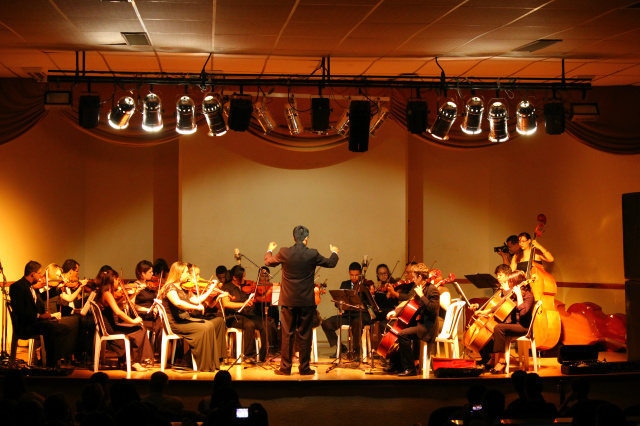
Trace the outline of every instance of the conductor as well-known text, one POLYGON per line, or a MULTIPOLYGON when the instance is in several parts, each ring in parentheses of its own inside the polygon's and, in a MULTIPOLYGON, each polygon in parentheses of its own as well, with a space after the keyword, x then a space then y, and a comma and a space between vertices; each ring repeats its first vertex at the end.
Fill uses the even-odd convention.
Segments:
POLYGON ((294 332, 300 349, 299 357, 300 359, 299 370, 300 375, 314 375, 316 371, 310 368, 310 358, 312 338, 312 324, 316 308, 314 294, 314 276, 316 266, 331 268, 335 267, 338 261, 338 248, 332 245, 328 246, 332 252, 329 258, 320 255, 316 249, 307 248, 309 231, 306 227, 300 225, 294 228, 293 233, 294 245, 290 247, 282 247, 275 256, 271 253, 277 246, 276 242, 271 242, 265 255, 264 262, 266 266, 275 266, 282 263, 282 278, 280 298, 282 339, 280 368, 274 371, 278 375, 291 375, 294 332))

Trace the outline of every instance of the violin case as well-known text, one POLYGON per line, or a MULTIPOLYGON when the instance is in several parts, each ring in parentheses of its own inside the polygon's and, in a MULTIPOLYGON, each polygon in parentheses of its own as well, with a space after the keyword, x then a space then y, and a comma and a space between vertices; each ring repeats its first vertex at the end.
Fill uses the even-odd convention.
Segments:
POLYGON ((557 359, 561 366, 561 373, 567 375, 592 374, 610 373, 611 369, 609 364, 605 362, 603 363, 598 361, 598 347, 595 345, 564 345, 559 348, 557 359))
POLYGON ((434 374, 437 378, 452 377, 477 377, 483 372, 483 368, 477 368, 475 360, 473 359, 441 358, 433 357, 431 358, 434 374))

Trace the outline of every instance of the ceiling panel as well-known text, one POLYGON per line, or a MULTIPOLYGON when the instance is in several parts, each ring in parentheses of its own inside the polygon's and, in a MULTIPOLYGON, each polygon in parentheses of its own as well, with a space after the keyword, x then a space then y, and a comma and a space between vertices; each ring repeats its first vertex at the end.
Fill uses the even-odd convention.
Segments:
POLYGON ((425 25, 438 20, 451 9, 447 7, 421 7, 419 6, 405 7, 398 6, 394 3, 384 4, 375 10, 367 17, 365 22, 369 24, 381 24, 385 23, 408 24, 418 24, 425 25))
MULTIPOLYGON (((321 62, 321 58, 315 57, 310 57, 306 58, 302 57, 295 58, 283 57, 270 57, 266 64, 265 73, 296 74, 305 75, 309 75, 314 72, 321 62)), ((315 75, 321 75, 322 71, 318 70, 315 75)))

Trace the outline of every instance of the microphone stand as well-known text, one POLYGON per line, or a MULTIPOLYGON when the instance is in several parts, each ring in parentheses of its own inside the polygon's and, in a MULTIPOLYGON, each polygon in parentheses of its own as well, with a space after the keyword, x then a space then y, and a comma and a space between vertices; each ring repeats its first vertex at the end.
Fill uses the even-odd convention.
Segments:
MULTIPOLYGON (((264 307, 266 307, 266 298, 264 302, 259 302, 263 304, 261 311, 261 319, 263 327, 265 331, 265 341, 264 343, 266 347, 265 354, 265 360, 261 362, 257 362, 256 365, 264 369, 267 369, 267 367, 272 367, 270 363, 269 354, 269 336, 268 319, 266 315, 264 307)), ((253 261, 242 253, 238 253, 239 258, 243 258, 243 257, 256 267, 258 271, 256 282, 256 287, 254 293, 257 293, 258 286, 260 285, 260 275, 261 267, 259 266, 253 261)), ((258 360, 259 356, 259 352, 257 352, 256 357, 258 360)), ((243 333, 243 339, 246 338, 245 333, 243 333)), ((245 369, 250 367, 246 366, 245 365, 245 369)), ((255 338, 252 335, 251 338, 255 338)), ((266 289, 265 294, 266 296, 266 289)), ((244 322, 244 315, 243 320, 244 322)))
POLYGON ((2 310, 3 314, 2 329, 2 350, 0 354, 0 361, 5 362, 10 360, 10 357, 7 351, 7 331, 8 327, 7 323, 9 316, 8 309, 7 300, 9 296, 7 288, 7 282, 1 262, 0 263, 0 272, 2 275, 3 282, 2 291, 2 310))

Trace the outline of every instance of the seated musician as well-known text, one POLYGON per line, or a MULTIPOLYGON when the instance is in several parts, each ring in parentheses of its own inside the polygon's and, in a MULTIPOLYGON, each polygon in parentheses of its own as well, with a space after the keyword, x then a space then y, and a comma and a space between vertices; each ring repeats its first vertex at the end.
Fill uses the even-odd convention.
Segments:
MULTIPOLYGON (((132 314, 128 315, 122 310, 125 305, 124 300, 127 296, 122 287, 122 283, 116 271, 107 270, 96 277, 97 292, 95 301, 101 309, 106 329, 109 334, 126 334, 129 338, 131 349, 131 366, 134 370, 139 372, 148 370, 140 363, 152 363, 153 353, 147 337, 147 333, 141 318, 132 314)), ((108 340, 107 345, 118 354, 119 362, 124 362, 126 356, 124 341, 120 340, 108 340)))
POLYGON ((169 266, 165 259, 161 258, 157 258, 153 265, 153 277, 159 280, 160 287, 165 283, 169 272, 169 266))
POLYGON ((136 281, 129 285, 130 292, 133 291, 133 294, 129 294, 137 313, 141 317, 146 328, 154 333, 159 333, 162 329, 162 322, 157 313, 152 311, 153 304, 158 295, 159 283, 159 279, 153 277, 153 264, 147 260, 142 260, 136 265, 135 269, 136 281))
POLYGON ((445 287, 444 282, 445 282, 441 275, 441 271, 437 269, 431 269, 429 272, 429 276, 428 280, 437 288, 440 295, 440 308, 438 316, 438 332, 442 331, 443 326, 446 315, 447 310, 451 303, 451 294, 449 290, 445 287))
MULTIPOLYGON (((428 281, 429 269, 424 263, 418 263, 413 268, 413 280, 416 284, 410 294, 411 299, 406 303, 415 303, 419 306, 414 318, 419 318, 414 325, 410 323, 408 327, 400 330, 397 337, 398 349, 397 353, 392 356, 390 366, 384 369, 388 373, 398 372, 398 376, 413 376, 417 375, 416 363, 419 359, 420 349, 420 341, 432 343, 437 334, 439 303, 439 293, 436 287, 428 281)), ((400 304, 395 310, 388 313, 387 319, 397 318, 402 315, 403 309, 406 304, 400 304)))
POLYGON ((167 280, 159 292, 158 296, 161 300, 167 313, 167 318, 173 332, 186 340, 195 359, 199 371, 209 372, 220 369, 221 363, 226 353, 226 330, 223 319, 218 317, 208 319, 191 317, 191 312, 198 311, 203 314, 204 310, 202 303, 215 289, 211 285, 198 296, 188 289, 184 289, 189 278, 189 265, 184 262, 175 262, 171 267, 167 280))
POLYGON ((46 302, 48 296, 48 307, 47 311, 53 313, 59 311, 59 292, 58 288, 64 288, 62 276, 62 269, 57 263, 51 263, 44 268, 42 276, 42 280, 43 286, 37 290, 40 294, 44 302, 46 302), (49 287, 47 296, 47 289, 45 288, 46 282, 44 281, 48 281, 49 287))
POLYGON ((224 265, 220 265, 216 268, 215 272, 217 279, 219 283, 224 284, 230 281, 231 280, 230 273, 224 265))
POLYGON ((58 286, 59 294, 60 311, 64 317, 72 314, 74 309, 81 309, 84 302, 81 297, 78 301, 78 297, 81 296, 84 288, 89 281, 85 279, 81 280, 79 278, 79 263, 72 259, 67 259, 62 266, 62 278, 65 285, 58 286))
POLYGON ((260 348, 259 359, 265 361, 267 352, 265 326, 261 316, 254 309, 255 295, 249 300, 251 295, 242 291, 245 275, 245 269, 237 264, 232 270, 231 277, 231 281, 222 286, 222 290, 228 293, 228 295, 221 297, 221 304, 225 311, 226 321, 227 327, 235 328, 243 330, 243 346, 244 362, 251 364, 256 364, 255 336, 255 332, 259 331, 262 344, 260 348), (238 311, 242 308, 241 312, 238 311))
POLYGON ((532 249, 535 249, 535 253, 533 261, 541 265, 542 265, 541 261, 550 263, 554 261, 553 255, 548 251, 536 240, 532 240, 530 235, 525 232, 518 235, 519 244, 521 251, 514 255, 511 261, 511 268, 513 271, 520 270, 526 273, 529 260, 532 249))
POLYGON ((396 284, 396 291, 399 293, 398 298, 400 302, 402 302, 410 299, 409 295, 415 284, 413 281, 413 270, 418 263, 412 261, 407 263, 404 270, 402 275, 396 284))
POLYGON ((41 265, 35 261, 31 261, 26 264, 23 277, 10 285, 9 292, 11 299, 11 306, 14 320, 13 327, 13 332, 23 339, 28 339, 32 336, 38 334, 43 336, 45 343, 47 367, 55 368, 58 360, 64 356, 64 350, 70 346, 69 338, 70 332, 69 326, 53 321, 50 313, 45 311, 44 304, 39 294, 31 287, 42 280, 41 265))
POLYGON ((277 331, 279 323, 279 313, 278 306, 272 305, 272 298, 273 286, 270 281, 270 269, 266 266, 262 266, 260 269, 259 282, 256 291, 256 301, 254 305, 254 311, 257 315, 263 312, 269 324, 269 354, 275 354, 280 346, 278 340, 278 335, 277 331))
MULTIPOLYGON (((500 285, 504 295, 516 301, 516 306, 504 322, 495 325, 493 335, 493 345, 492 349, 493 367, 490 371, 493 374, 502 374, 506 368, 505 358, 506 336, 517 338, 526 334, 532 319, 532 313, 535 301, 534 296, 528 284, 520 286, 520 284, 526 281, 524 272, 518 270, 513 272, 509 273, 507 281, 509 290, 505 290, 505 284, 500 285)), ((497 304, 493 309, 477 311, 477 315, 489 315, 501 306, 497 304)))
POLYGON ((400 293, 396 289, 394 285, 395 281, 392 277, 386 264, 379 264, 376 269, 376 273, 378 281, 375 286, 374 299, 381 311, 377 314, 376 318, 379 322, 382 330, 387 324, 386 315, 398 306, 400 293))
MULTIPOLYGON (((356 360, 359 358, 361 337, 363 326, 370 325, 372 322, 370 315, 366 310, 361 312, 357 310, 345 310, 341 318, 337 315, 325 319, 321 324, 331 348, 336 346, 338 340, 337 331, 340 323, 351 327, 352 345, 352 349, 355 353, 356 360)), ((358 290, 360 285, 362 268, 360 264, 356 262, 352 262, 349 266, 349 275, 350 279, 342 282, 340 288, 344 290, 358 290)), ((367 284, 367 291, 370 291, 367 284)))

